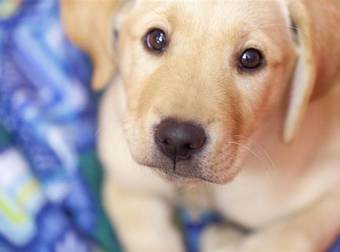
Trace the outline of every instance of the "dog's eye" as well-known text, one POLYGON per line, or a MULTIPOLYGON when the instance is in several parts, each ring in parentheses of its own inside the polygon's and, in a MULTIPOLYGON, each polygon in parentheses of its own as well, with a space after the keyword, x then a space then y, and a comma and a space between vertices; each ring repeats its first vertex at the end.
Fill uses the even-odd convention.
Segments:
POLYGON ((144 40, 144 44, 147 49, 152 52, 157 53, 162 53, 165 49, 167 45, 167 39, 166 34, 163 30, 159 29, 152 29, 145 35, 144 40))
POLYGON ((259 50, 252 48, 248 49, 246 49, 242 54, 239 60, 239 65, 242 71, 243 70, 253 70, 257 69, 263 65, 264 59, 262 54, 259 50))

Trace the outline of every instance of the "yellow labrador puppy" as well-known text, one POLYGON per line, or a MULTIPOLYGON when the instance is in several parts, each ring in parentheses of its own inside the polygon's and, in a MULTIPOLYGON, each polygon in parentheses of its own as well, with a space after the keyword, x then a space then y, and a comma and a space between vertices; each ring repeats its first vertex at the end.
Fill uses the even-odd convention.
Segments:
POLYGON ((99 142, 100 156, 107 170, 105 193, 106 202, 127 251, 183 251, 181 238, 173 223, 173 208, 180 200, 193 209, 210 208, 220 211, 226 218, 253 231, 249 235, 234 234, 232 242, 226 238, 223 229, 212 228, 204 234, 202 247, 207 251, 280 252, 302 252, 325 251, 340 232, 340 87, 340 0, 167 0, 161 1, 63 0, 62 5, 65 25, 71 38, 92 56, 95 66, 93 86, 97 89, 110 82, 114 72, 116 74, 101 103, 99 142))

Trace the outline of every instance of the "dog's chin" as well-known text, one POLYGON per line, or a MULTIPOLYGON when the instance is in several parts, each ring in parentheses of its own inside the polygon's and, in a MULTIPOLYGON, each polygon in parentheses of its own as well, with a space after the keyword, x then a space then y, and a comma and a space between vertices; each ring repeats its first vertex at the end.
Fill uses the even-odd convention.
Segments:
POLYGON ((204 179, 195 177, 184 176, 174 173, 170 173, 165 171, 161 168, 155 167, 150 167, 149 165, 149 168, 153 170, 155 173, 168 182, 173 184, 177 186, 184 186, 201 184, 207 182, 204 179))
POLYGON ((224 167, 225 172, 219 173, 209 172, 209 169, 196 168, 190 167, 191 170, 196 170, 199 172, 183 172, 183 165, 182 170, 175 167, 167 162, 136 162, 147 168, 152 170, 156 173, 162 178, 171 183, 177 185, 194 185, 207 183, 210 184, 216 184, 220 185, 225 184, 231 181, 237 175, 239 170, 236 166, 232 166, 224 167))
POLYGON ((182 174, 175 172, 170 172, 162 168, 156 167, 151 167, 149 166, 152 170, 156 172, 159 176, 163 178, 169 182, 178 185, 188 185, 209 184, 223 185, 230 182, 237 176, 238 172, 231 172, 226 174, 204 175, 190 175, 182 174))

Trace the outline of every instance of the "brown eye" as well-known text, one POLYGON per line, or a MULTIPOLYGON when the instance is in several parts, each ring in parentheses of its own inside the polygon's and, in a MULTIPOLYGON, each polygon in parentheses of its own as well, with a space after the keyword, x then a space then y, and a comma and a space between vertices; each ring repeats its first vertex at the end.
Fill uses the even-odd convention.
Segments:
POLYGON ((162 53, 165 49, 167 45, 167 39, 166 34, 163 30, 159 29, 152 29, 145 35, 144 40, 144 44, 147 49, 152 52, 157 53, 162 53))
POLYGON ((243 70, 253 70, 257 69, 263 65, 264 61, 262 53, 259 50, 252 48, 245 50, 242 54, 239 60, 239 65, 242 71, 243 70))

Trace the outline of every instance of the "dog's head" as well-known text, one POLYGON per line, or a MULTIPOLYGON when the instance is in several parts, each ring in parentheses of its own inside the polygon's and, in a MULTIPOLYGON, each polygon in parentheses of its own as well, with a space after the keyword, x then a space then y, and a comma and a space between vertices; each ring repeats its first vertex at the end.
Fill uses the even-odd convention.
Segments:
POLYGON ((271 111, 285 103, 289 104, 284 127, 284 140, 291 141, 313 92, 318 73, 324 70, 331 76, 330 70, 325 70, 316 63, 321 48, 312 39, 325 39, 317 43, 326 43, 330 39, 320 31, 313 30, 310 12, 315 6, 307 6, 300 1, 285 1, 281 0, 263 1, 244 0, 240 1, 123 1, 119 3, 109 0, 102 0, 95 4, 78 0, 64 0, 64 10, 66 23, 74 23, 76 18, 85 35, 75 29, 70 32, 78 43, 92 55, 95 65, 94 85, 98 87, 110 78, 115 64, 111 59, 115 59, 117 70, 124 87, 126 106, 124 125, 126 136, 132 155, 136 162, 163 172, 172 178, 199 179, 215 183, 223 183, 236 176, 242 156, 242 144, 246 143, 261 126, 271 111), (71 12, 72 1, 80 3, 77 7, 78 16, 71 12), (288 86, 290 91, 290 101, 286 102, 284 97, 288 86), (118 7, 120 14, 113 14, 118 7))

